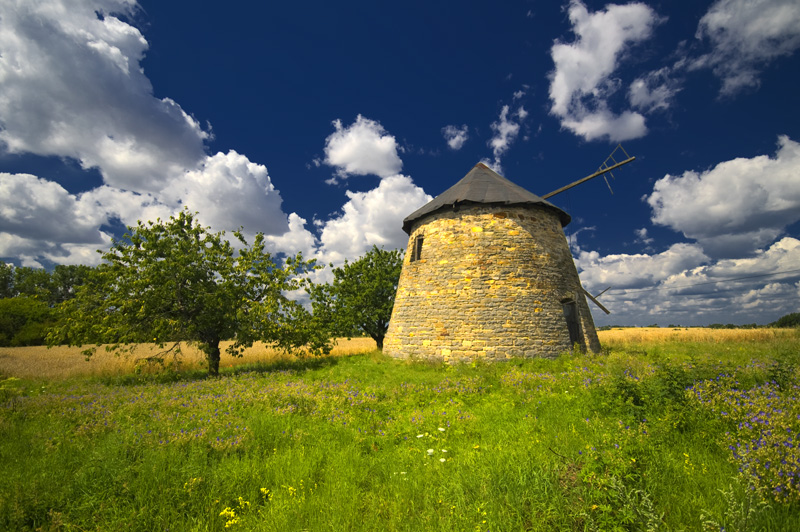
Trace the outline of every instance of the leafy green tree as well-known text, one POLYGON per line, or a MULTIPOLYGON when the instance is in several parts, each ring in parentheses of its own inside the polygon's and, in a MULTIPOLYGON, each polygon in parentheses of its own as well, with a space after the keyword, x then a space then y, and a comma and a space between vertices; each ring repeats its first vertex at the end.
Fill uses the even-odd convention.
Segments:
POLYGON ((796 327, 800 327, 800 311, 795 313, 791 313, 781 317, 775 322, 771 325, 775 327, 784 328, 796 327))
POLYGON ((214 233, 198 224, 191 213, 184 211, 169 220, 143 223, 133 227, 103 255, 104 261, 76 291, 76 297, 60 305, 61 321, 48 338, 51 344, 66 343, 72 345, 112 343, 111 349, 129 349, 131 344, 153 341, 162 347, 169 342, 177 352, 181 341, 196 343, 207 357, 209 374, 218 375, 221 340, 234 340, 226 351, 233 356, 241 356, 243 350, 257 340, 268 341, 285 350, 306 349, 315 354, 330 351, 330 339, 319 331, 309 329, 309 313, 297 302, 286 298, 286 292, 300 288, 298 277, 314 268, 313 261, 304 261, 300 255, 287 258, 280 267, 266 251, 263 234, 258 234, 250 247, 240 232, 234 233, 241 247, 237 250, 219 233, 214 233))
POLYGON ((50 303, 52 299, 52 280, 50 274, 43 268, 19 267, 14 269, 14 280, 13 288, 15 296, 26 296, 50 303))
POLYGON ((342 267, 333 268, 334 279, 332 284, 312 286, 309 291, 315 319, 326 324, 335 335, 350 336, 356 334, 366 334, 375 340, 379 349, 383 349, 383 341, 388 328, 402 266, 402 255, 400 250, 386 251, 373 246, 365 255, 351 263, 346 261, 342 267))
POLYGON ((14 267, 1 261, 0 262, 0 298, 9 298, 14 296, 13 288, 14 274, 14 267))
POLYGON ((9 346, 44 345, 48 328, 52 324, 55 318, 53 309, 45 302, 37 299, 24 296, 0 299, 0 346, 9 346))
POLYGON ((77 287, 85 283, 93 268, 85 265, 56 265, 51 275, 50 290, 50 302, 54 305, 65 301, 74 297, 77 287))

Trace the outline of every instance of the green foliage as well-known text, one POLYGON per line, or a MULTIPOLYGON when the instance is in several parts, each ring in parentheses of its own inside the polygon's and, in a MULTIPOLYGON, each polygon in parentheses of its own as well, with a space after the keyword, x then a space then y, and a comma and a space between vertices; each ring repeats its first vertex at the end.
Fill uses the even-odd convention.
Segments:
POLYGON ((351 336, 357 334, 364 334, 373 338, 381 350, 391 316, 398 283, 402 267, 402 253, 398 250, 388 251, 374 247, 364 255, 352 263, 346 261, 342 267, 333 269, 334 281, 329 285, 318 285, 310 287, 309 292, 311 296, 314 314, 319 323, 331 329, 336 336, 351 336))
POLYGON ((592 531, 621 530, 640 530, 644 532, 663 530, 663 516, 658 513, 649 493, 644 489, 628 486, 616 476, 612 475, 600 479, 592 478, 590 497, 591 505, 580 514, 586 521, 586 529, 592 531))
POLYGON ((14 293, 18 296, 25 296, 38 299, 50 303, 52 291, 50 274, 45 270, 41 268, 23 267, 14 268, 14 293))
POLYGON ((46 303, 34 298, 20 296, 22 297, 6 298, 0 299, 0 346, 21 346, 44 345, 48 328, 55 319, 54 312, 46 303))
POLYGON ((752 525, 760 515, 770 510, 770 505, 765 499, 764 494, 745 476, 739 474, 727 488, 718 490, 724 498, 725 508, 722 516, 716 517, 707 511, 703 511, 701 515, 704 530, 713 531, 728 530, 740 532, 746 532, 759 529, 752 525))
POLYGON ((72 345, 111 343, 114 350, 140 342, 168 343, 195 342, 207 356, 210 374, 217 375, 220 358, 219 341, 233 339, 227 353, 237 356, 256 340, 274 342, 278 348, 289 350, 309 349, 313 354, 330 350, 329 338, 308 326, 308 314, 300 304, 287 298, 286 292, 300 288, 298 277, 313 268, 313 262, 304 261, 300 255, 287 258, 280 267, 265 250, 264 237, 259 233, 250 247, 239 232, 234 233, 241 247, 237 250, 219 233, 214 233, 198 224, 191 213, 184 211, 167 221, 139 222, 103 256, 105 263, 96 269, 76 291, 76 297, 61 304, 59 325, 48 338, 51 344, 66 343, 72 345))
POLYGON ((57 265, 51 274, 43 268, 17 267, 3 263, 0 266, 0 297, 16 297, 20 296, 34 298, 53 306, 74 296, 76 287, 84 283, 93 268, 83 265, 57 265))
POLYGON ((84 284, 93 271, 93 268, 85 265, 56 265, 51 275, 50 290, 50 302, 54 305, 70 299, 74 297, 78 286, 84 284))
POLYGON ((784 328, 795 327, 800 327, 800 311, 795 313, 791 313, 781 317, 770 325, 774 327, 784 328))
POLYGON ((14 269, 12 265, 0 261, 0 298, 9 298, 15 295, 13 291, 14 269))

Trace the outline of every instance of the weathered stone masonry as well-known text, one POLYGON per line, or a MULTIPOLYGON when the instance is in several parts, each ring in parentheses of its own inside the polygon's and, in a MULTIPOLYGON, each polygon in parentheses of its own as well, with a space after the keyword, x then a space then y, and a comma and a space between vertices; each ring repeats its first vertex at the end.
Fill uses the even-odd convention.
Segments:
POLYGON ((409 247, 405 257, 392 317, 384 345, 384 353, 401 358, 441 359, 450 362, 475 359, 502 360, 512 357, 553 357, 573 348, 566 316, 571 308, 575 316, 572 337, 584 348, 599 352, 600 345, 558 214, 551 207, 536 205, 498 205, 464 204, 452 209, 435 212, 416 220, 410 228, 409 247), (412 252, 419 236, 423 238, 418 258, 412 252))

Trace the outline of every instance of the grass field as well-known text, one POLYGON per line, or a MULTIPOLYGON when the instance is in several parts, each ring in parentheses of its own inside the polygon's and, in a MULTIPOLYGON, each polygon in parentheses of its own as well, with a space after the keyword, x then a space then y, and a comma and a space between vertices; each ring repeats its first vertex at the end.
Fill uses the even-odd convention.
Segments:
MULTIPOLYGON (((86 348, 59 346, 51 348, 41 347, 0 348, 0 375, 4 375, 25 378, 40 378, 54 380, 60 380, 82 376, 103 377, 120 376, 132 373, 137 369, 137 362, 163 351, 153 344, 141 344, 131 353, 108 352, 101 346, 88 361, 81 353, 86 348)), ((252 347, 245 350, 243 358, 233 358, 223 353, 230 342, 222 342, 220 347, 223 352, 220 369, 246 365, 285 362, 294 358, 261 343, 257 343, 252 347)), ((194 346, 181 345, 182 355, 177 360, 170 354, 165 357, 164 364, 169 368, 187 371, 206 369, 205 355, 194 346)), ((330 355, 334 356, 361 354, 375 350, 376 344, 371 338, 339 338, 330 355)), ((139 367, 141 372, 150 373, 162 371, 164 367, 157 364, 152 364, 139 367)))
POLYGON ((607 351, 599 355, 564 355, 555 360, 516 360, 508 363, 450 366, 392 361, 373 351, 348 356, 343 345, 337 357, 299 360, 277 359, 262 347, 235 367, 223 366, 221 379, 205 379, 201 368, 186 364, 181 371, 133 375, 123 359, 107 359, 108 367, 83 372, 72 365, 57 366, 47 360, 74 359, 87 366, 77 351, 0 350, 0 530, 451 530, 488 531, 549 530, 800 530, 800 461, 795 434, 800 430, 799 331, 653 330, 631 329, 600 334, 607 351))

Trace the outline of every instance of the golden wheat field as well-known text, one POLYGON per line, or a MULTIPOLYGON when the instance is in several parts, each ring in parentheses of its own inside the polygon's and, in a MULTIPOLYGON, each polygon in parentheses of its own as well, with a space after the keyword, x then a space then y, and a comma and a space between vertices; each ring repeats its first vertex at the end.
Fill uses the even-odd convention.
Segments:
MULTIPOLYGON (((88 361, 81 353, 85 348, 61 346, 51 348, 45 347, 28 347, 0 348, 0 376, 10 376, 24 378, 62 379, 80 376, 112 376, 133 373, 138 360, 158 353, 158 348, 153 344, 139 344, 132 353, 109 353, 101 346, 88 361)), ((220 369, 228 368, 234 366, 262 362, 272 362, 291 357, 262 343, 257 343, 245 350, 243 357, 234 358, 223 351, 231 342, 223 342, 220 369)), ((332 356, 339 356, 363 353, 373 351, 377 346, 372 338, 339 338, 332 352, 332 356)), ((193 346, 181 345, 182 354, 179 359, 181 369, 196 369, 204 366, 205 355, 193 346)), ((164 361, 167 365, 173 362, 173 356, 168 354, 164 361)), ((152 370, 161 369, 154 366, 152 370)))
POLYGON ((753 342, 797 338, 800 334, 800 329, 779 329, 769 328, 747 329, 715 329, 699 327, 683 328, 662 328, 648 327, 634 328, 614 328, 609 330, 597 331, 602 346, 624 347, 636 344, 654 344, 672 342, 710 343, 713 344, 735 342, 753 342))
MULTIPOLYGON (((0 376, 11 376, 23 378, 62 379, 81 376, 111 376, 128 374, 134 371, 138 361, 159 352, 154 344, 141 344, 131 353, 110 353, 100 347, 88 362, 81 353, 84 348, 61 346, 51 348, 36 347, 0 348, 0 376)), ((670 343, 699 343, 714 344, 760 342, 779 340, 800 339, 800 329, 713 329, 697 327, 687 328, 634 328, 616 328, 597 332, 601 343, 605 347, 622 349, 670 343)), ((247 350, 242 358, 234 358, 223 352, 228 343, 223 343, 220 369, 246 364, 276 361, 293 357, 259 342, 247 350)), ((332 352, 333 357, 370 352, 376 349, 376 344, 371 338, 339 338, 332 352)), ((182 354, 179 359, 181 369, 196 369, 204 367, 205 356, 194 346, 182 345, 182 354)), ((165 359, 166 365, 175 362, 169 354, 165 359)), ((159 370, 164 368, 153 366, 150 370, 159 370)), ((142 371, 149 371, 145 365, 142 371)))

